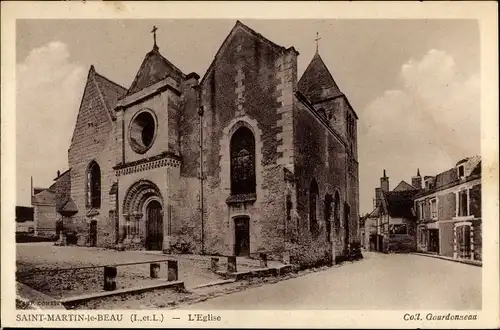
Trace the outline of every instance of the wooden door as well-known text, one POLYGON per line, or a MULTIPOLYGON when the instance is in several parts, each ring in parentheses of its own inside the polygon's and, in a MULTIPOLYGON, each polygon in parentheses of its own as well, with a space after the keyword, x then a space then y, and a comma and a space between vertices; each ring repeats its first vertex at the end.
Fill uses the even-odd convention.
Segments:
POLYGON ((459 258, 468 259, 470 259, 471 255, 471 251, 470 226, 466 225, 465 225, 458 227, 456 230, 457 235, 458 253, 459 258))
POLYGON ((249 221, 249 217, 241 217, 235 219, 235 241, 234 254, 237 256, 248 256, 250 252, 250 242, 249 221))
POLYGON ((163 225, 162 208, 161 204, 157 201, 151 201, 147 206, 147 210, 146 221, 147 227, 146 248, 149 250, 162 250, 163 236, 163 225))

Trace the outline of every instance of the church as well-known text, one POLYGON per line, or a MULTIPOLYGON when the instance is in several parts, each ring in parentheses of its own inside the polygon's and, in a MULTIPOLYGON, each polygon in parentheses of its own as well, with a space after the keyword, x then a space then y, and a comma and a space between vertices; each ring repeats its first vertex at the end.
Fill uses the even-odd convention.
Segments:
POLYGON ((357 150, 357 115, 340 89, 317 51, 301 77, 297 77, 298 50, 277 45, 237 20, 202 78, 195 72, 185 73, 160 54, 154 27, 154 42, 129 88, 125 88, 98 73, 94 67, 90 67, 68 155, 69 170, 65 174, 66 198, 60 205, 71 205, 74 210, 63 215, 63 226, 74 228, 78 233, 77 244, 122 249, 160 250, 166 253, 188 253, 247 256, 266 252, 271 259, 284 260, 310 265, 342 257, 358 236, 359 192, 357 150))

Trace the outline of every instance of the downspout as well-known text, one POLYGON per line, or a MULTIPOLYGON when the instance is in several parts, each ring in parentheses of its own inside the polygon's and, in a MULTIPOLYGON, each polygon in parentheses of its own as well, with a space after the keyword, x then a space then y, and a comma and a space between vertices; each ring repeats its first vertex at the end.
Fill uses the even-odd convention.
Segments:
POLYGON ((204 183, 203 160, 203 120, 204 110, 201 104, 201 85, 195 85, 194 87, 197 93, 197 104, 199 119, 199 154, 200 162, 199 169, 200 191, 200 209, 201 231, 201 255, 205 254, 204 241, 204 183))

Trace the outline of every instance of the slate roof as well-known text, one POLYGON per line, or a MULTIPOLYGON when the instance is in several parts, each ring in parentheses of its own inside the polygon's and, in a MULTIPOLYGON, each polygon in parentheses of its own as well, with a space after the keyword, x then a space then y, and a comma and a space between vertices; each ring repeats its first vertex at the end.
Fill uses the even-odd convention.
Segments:
POLYGON ((414 205, 413 199, 417 192, 416 190, 409 190, 407 191, 392 191, 383 193, 386 203, 387 211, 390 216, 395 218, 417 219, 412 209, 414 205))
MULTIPOLYGON (((459 184, 464 181, 462 181, 459 179, 456 167, 453 167, 435 176, 435 184, 433 188, 420 191, 416 197, 421 197, 431 193, 451 187, 459 184)), ((477 161, 477 163, 470 172, 470 174, 466 177, 465 181, 473 180, 481 177, 481 162, 479 158, 475 157, 465 159, 467 160, 475 162, 477 161)), ((459 165, 466 162, 462 160, 457 163, 459 165)), ((425 178, 431 178, 427 176, 426 176, 425 178)))
POLYGON ((34 187, 33 190, 33 195, 35 195, 39 194, 39 193, 44 191, 48 189, 49 188, 44 188, 34 187))
POLYGON ((318 52, 316 53, 301 77, 298 83, 298 90, 313 104, 328 98, 334 98, 345 95, 340 90, 327 67, 318 52))
POLYGON ((160 81, 170 76, 176 80, 180 80, 184 75, 180 69, 179 69, 160 54, 158 47, 154 47, 149 53, 147 53, 138 71, 135 78, 127 92, 126 95, 131 95, 160 81))
POLYGON ((68 202, 71 198, 70 193, 71 195, 71 169, 70 168, 54 180, 55 181, 56 193, 55 197, 56 211, 60 212, 68 202))
POLYGON ((127 93, 127 89, 120 85, 101 75, 94 71, 94 80, 97 86, 101 93, 106 107, 112 118, 115 119, 116 114, 114 110, 116 104, 119 99, 127 93))
POLYGON ((56 199, 56 189, 55 187, 56 183, 54 183, 48 188, 39 193, 34 195, 32 199, 32 204, 35 205, 43 204, 46 205, 54 205, 55 207, 56 199))
POLYGON ((76 204, 70 196, 63 205, 57 209, 58 213, 63 214, 61 215, 69 216, 74 214, 78 212, 78 208, 76 204))
POLYGON ((403 191, 416 190, 418 189, 409 184, 403 180, 392 190, 395 191, 403 191))

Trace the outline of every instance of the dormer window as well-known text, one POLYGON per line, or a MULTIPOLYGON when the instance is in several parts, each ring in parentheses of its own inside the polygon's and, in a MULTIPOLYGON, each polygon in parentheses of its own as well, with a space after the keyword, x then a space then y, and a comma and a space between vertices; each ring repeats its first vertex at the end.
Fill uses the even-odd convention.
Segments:
POLYGON ((463 178, 465 176, 464 167, 465 166, 462 165, 458 166, 457 170, 458 172, 458 176, 459 178, 463 178))

